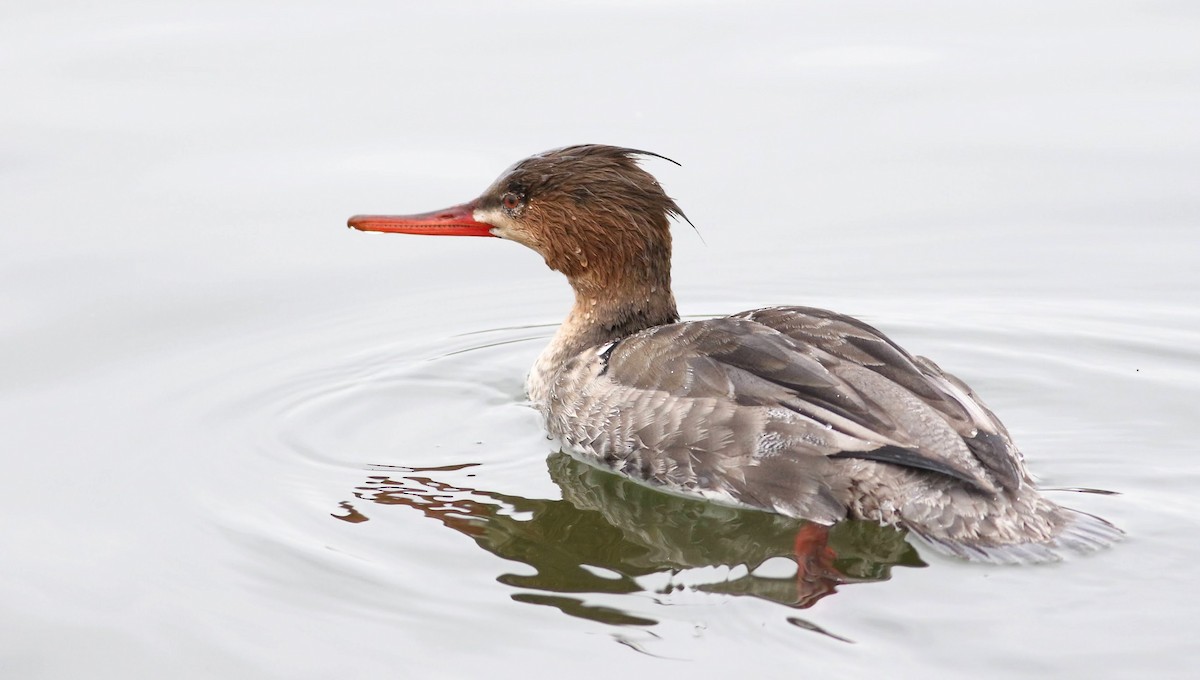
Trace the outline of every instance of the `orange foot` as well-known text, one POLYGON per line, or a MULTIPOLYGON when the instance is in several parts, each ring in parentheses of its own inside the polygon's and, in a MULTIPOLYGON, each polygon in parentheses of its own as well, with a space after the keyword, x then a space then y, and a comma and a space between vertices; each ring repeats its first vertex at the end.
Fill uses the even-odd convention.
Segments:
POLYGON ((797 597, 795 605, 800 608, 810 607, 820 599, 835 592, 838 585, 844 582, 843 576, 833 565, 837 556, 835 552, 828 544, 829 527, 813 523, 806 523, 797 532, 794 544, 794 553, 798 567, 796 577, 797 597))

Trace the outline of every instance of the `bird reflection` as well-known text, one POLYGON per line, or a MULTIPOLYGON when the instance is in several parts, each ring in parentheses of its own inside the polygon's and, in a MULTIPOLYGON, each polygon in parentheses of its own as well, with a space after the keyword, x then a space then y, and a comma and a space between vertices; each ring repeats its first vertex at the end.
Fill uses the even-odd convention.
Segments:
MULTIPOLYGON (((460 478, 472 465, 420 468, 381 466, 353 493, 355 500, 342 502, 338 519, 349 522, 369 521, 366 502, 383 506, 408 506, 471 538, 482 548, 504 559, 522 562, 536 570, 533 575, 505 573, 498 580, 521 591, 511 596, 517 601, 554 606, 570 615, 612 624, 652 625, 658 622, 608 607, 591 605, 570 594, 646 592, 642 577, 665 573, 668 585, 654 590, 664 597, 682 589, 766 599, 793 608, 808 608, 843 584, 888 580, 892 566, 925 566, 901 530, 860 521, 847 521, 828 527, 754 510, 734 508, 663 493, 557 453, 547 459, 551 478, 561 488, 563 500, 531 499, 491 492, 444 481, 445 477, 460 478), (736 578, 710 583, 679 585, 674 579, 687 569, 744 565, 748 571, 736 578), (755 572, 771 558, 783 558, 797 565, 787 576, 755 572)), ((797 618, 797 625, 811 627, 797 618)))

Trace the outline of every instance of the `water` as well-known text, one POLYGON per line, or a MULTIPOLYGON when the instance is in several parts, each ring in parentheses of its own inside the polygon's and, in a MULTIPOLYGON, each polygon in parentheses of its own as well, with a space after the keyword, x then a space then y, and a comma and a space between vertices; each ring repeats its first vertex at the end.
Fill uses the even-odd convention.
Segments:
POLYGON ((10 9, 1 23, 0 198, 0 419, 4 433, 0 669, 5 677, 467 677, 554 673, 580 678, 684 672, 702 677, 778 674, 781 667, 848 676, 1185 675, 1200 659, 1191 629, 1200 605, 1192 584, 1200 475, 1192 433, 1200 387, 1200 269, 1195 182, 1200 165, 1197 11, 1185 3, 946 3, 904 8, 887 3, 623 4, 560 6, 214 3, 188 8, 60 3, 10 9), (790 555, 799 524, 659 495, 556 456, 522 397, 523 375, 570 302, 565 284, 520 246, 486 239, 425 239, 351 233, 341 227, 350 213, 429 210, 472 198, 506 165, 534 151, 590 140, 661 151, 685 165, 650 164, 701 231, 677 228, 676 291, 685 315, 702 316, 779 303, 821 305, 860 316, 969 381, 1006 421, 1045 486, 1114 489, 1116 497, 1053 491, 1055 500, 1108 518, 1129 532, 1122 545, 1094 557, 1038 568, 986 567, 941 558, 889 531, 853 524, 834 530, 838 574, 798 578, 790 555))

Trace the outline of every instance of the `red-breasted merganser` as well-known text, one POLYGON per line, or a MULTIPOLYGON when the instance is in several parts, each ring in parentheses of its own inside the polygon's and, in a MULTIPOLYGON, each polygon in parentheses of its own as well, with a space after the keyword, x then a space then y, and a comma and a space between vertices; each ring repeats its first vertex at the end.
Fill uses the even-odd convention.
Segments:
POLYGON ((570 453, 661 488, 827 524, 849 517, 902 526, 939 550, 970 559, 994 562, 1039 562, 1092 551, 1114 542, 1123 532, 1102 519, 1057 505, 1040 495, 1005 427, 968 386, 927 359, 910 354, 874 328, 854 318, 807 306, 763 308, 707 320, 680 322, 670 284, 671 218, 687 217, 637 160, 654 153, 605 145, 577 145, 538 154, 512 165, 476 200, 444 210, 408 216, 354 216, 348 225, 364 231, 497 237, 519 242, 540 254, 550 268, 565 274, 575 293, 574 307, 528 375, 527 396, 544 417, 546 428, 570 453))

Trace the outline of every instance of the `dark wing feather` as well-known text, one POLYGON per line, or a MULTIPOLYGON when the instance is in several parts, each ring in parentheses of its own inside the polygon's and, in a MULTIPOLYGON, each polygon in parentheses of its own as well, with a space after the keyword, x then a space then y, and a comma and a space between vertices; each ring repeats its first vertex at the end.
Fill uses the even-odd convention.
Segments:
POLYGON ((747 311, 734 316, 752 320, 775 329, 802 343, 817 347, 839 358, 867 367, 913 394, 944 417, 945 421, 959 434, 977 460, 992 474, 1003 488, 1014 490, 1031 481, 1022 464, 1022 457, 1002 423, 963 382, 924 357, 911 355, 873 327, 857 319, 826 310, 807 307, 778 307, 747 311))
POLYGON ((951 423, 969 422, 970 418, 964 407, 930 382, 928 375, 916 364, 916 359, 873 327, 857 319, 821 309, 804 307, 777 307, 743 312, 734 316, 749 319, 772 328, 805 345, 817 347, 837 357, 869 368, 916 395, 943 414, 951 423))
MULTIPOLYGON (((655 394, 669 410, 671 400, 724 399, 742 407, 759 407, 763 415, 756 431, 730 432, 726 437, 737 451, 712 452, 708 455, 743 455, 756 452, 771 436, 771 428, 779 430, 779 438, 793 443, 782 458, 807 460, 815 475, 821 469, 815 458, 826 461, 852 457, 933 472, 957 479, 983 491, 995 492, 994 481, 954 430, 939 422, 951 419, 930 414, 944 412, 928 403, 942 397, 935 387, 917 379, 921 369, 900 349, 855 325, 852 332, 871 342, 849 343, 841 333, 826 338, 815 332, 791 334, 766 324, 752 314, 654 328, 624 339, 607 358, 603 377, 638 394, 655 394), (784 409, 793 415, 782 420, 769 414, 784 409), (920 384, 916 390, 908 389, 905 383, 920 384)), ((790 322, 790 330, 818 328, 797 323, 794 314, 774 316, 790 322)), ((960 407, 957 420, 967 422, 970 414, 960 407)))
POLYGON ((952 477, 978 488, 977 481, 974 477, 965 475, 957 468, 947 464, 936 458, 908 449, 888 445, 866 451, 851 451, 832 454, 829 458, 840 459, 851 458, 889 463, 919 469, 935 472, 952 477))

